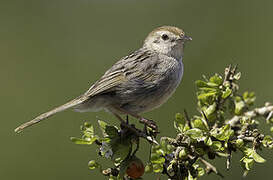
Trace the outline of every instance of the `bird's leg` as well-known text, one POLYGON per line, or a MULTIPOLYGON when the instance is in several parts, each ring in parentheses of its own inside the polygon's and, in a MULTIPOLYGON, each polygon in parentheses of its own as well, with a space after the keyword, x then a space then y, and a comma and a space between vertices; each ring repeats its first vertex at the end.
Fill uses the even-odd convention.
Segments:
POLYGON ((129 117, 130 116, 126 115, 126 123, 129 124, 129 117))
POLYGON ((140 123, 142 123, 153 129, 153 130, 157 132, 158 130, 158 128, 155 122, 152 120, 147 119, 142 117, 138 115, 133 116, 137 118, 138 118, 140 123))
MULTIPOLYGON (((125 121, 121 118, 123 117, 121 117, 116 113, 112 111, 111 112, 115 117, 121 121, 121 123, 125 123, 125 121)), ((127 122, 129 121, 127 121, 126 124, 129 124, 127 122)))
POLYGON ((153 129, 153 130, 157 132, 158 130, 158 128, 155 122, 151 120, 144 118, 138 115, 133 113, 117 107, 114 108, 119 111, 128 115, 132 115, 131 116, 136 118, 139 119, 139 122, 145 124, 149 127, 153 129))
POLYGON ((129 130, 131 130, 133 132, 139 137, 145 138, 145 139, 149 141, 147 142, 154 143, 157 145, 159 144, 155 141, 155 140, 148 136, 147 135, 147 134, 138 129, 136 129, 134 125, 131 125, 126 122, 116 113, 112 111, 110 111, 114 116, 120 120, 121 124, 121 126, 123 126, 129 130))

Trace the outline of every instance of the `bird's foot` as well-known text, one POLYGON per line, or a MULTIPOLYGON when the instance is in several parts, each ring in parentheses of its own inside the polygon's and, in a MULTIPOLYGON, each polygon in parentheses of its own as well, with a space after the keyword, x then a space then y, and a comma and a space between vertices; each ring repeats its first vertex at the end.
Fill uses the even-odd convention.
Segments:
POLYGON ((151 120, 141 117, 139 120, 139 122, 144 124, 145 125, 149 127, 154 131, 158 133, 158 127, 154 121, 152 120, 151 120))

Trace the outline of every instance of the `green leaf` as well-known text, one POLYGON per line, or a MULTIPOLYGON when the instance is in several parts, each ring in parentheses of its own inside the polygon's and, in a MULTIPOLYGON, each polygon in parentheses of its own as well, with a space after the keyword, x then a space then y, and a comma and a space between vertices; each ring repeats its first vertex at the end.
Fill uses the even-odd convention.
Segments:
POLYGON ((94 129, 92 125, 85 123, 84 124, 83 134, 84 138, 90 137, 88 138, 90 138, 94 136, 94 129))
POLYGON ((196 128, 207 131, 208 129, 207 125, 200 119, 195 119, 194 121, 193 119, 192 126, 194 128, 196 128))
POLYGON ((254 164, 254 160, 253 159, 245 158, 243 160, 244 165, 245 163, 245 168, 246 170, 250 170, 252 168, 254 164))
POLYGON ((145 167, 145 173, 149 173, 153 172, 153 167, 152 163, 148 163, 145 167))
POLYGON ((185 148, 183 148, 179 153, 179 158, 181 159, 185 159, 187 156, 187 152, 185 148))
POLYGON ((130 152, 131 146, 128 142, 124 142, 117 140, 114 141, 116 142, 111 141, 111 148, 113 152, 112 160, 113 159, 115 159, 119 158, 124 159, 128 156, 130 152))
POLYGON ((222 95, 222 98, 225 99, 231 95, 232 91, 229 87, 227 88, 226 88, 222 95))
POLYGON ((225 126, 220 128, 216 128, 212 129, 210 133, 211 133, 212 136, 221 141, 227 141, 232 135, 233 137, 234 132, 230 127, 230 125, 225 125, 225 126))
POLYGON ((214 151, 219 151, 223 150, 222 147, 222 143, 218 141, 213 141, 211 147, 214 151))
POLYGON ((188 180, 194 180, 194 179, 189 170, 188 171, 188 180))
POLYGON ((81 144, 90 145, 97 140, 97 137, 93 137, 88 139, 84 139, 73 137, 69 138, 72 139, 70 140, 76 144, 81 144))
POLYGON ((265 163, 263 162, 267 161, 263 158, 258 154, 257 154, 256 150, 255 150, 252 148, 245 148, 244 152, 247 158, 253 158, 255 162, 261 163, 265 163))
POLYGON ((185 134, 189 136, 191 138, 197 140, 197 139, 201 140, 199 139, 203 138, 203 131, 199 129, 195 128, 191 129, 190 129, 185 132, 185 134))
POLYGON ((155 155, 153 159, 151 157, 151 162, 154 164, 163 164, 165 162, 165 158, 163 157, 158 157, 157 155, 155 159, 155 155))
POLYGON ((206 82, 201 80, 197 80, 196 82, 195 80, 195 83, 198 88, 203 87, 208 87, 207 83, 206 82))
POLYGON ((197 168, 198 173, 198 177, 204 176, 205 175, 205 171, 204 168, 200 167, 197 168))
POLYGON ((245 105, 244 101, 238 101, 240 102, 235 102, 235 114, 238 115, 242 114, 244 107, 245 109, 245 105))
POLYGON ((236 141, 236 145, 238 148, 242 148, 244 144, 244 141, 241 139, 237 139, 236 141))
POLYGON ((105 131, 107 124, 106 122, 99 120, 98 119, 98 123, 103 135, 103 136, 107 136, 106 132, 105 131))
POLYGON ((208 98, 212 96, 215 96, 216 94, 216 92, 210 92, 208 93, 203 93, 199 94, 197 98, 198 98, 198 100, 206 101, 207 99, 208 98))
POLYGON ((176 113, 174 124, 174 128, 178 130, 178 131, 182 133, 184 130, 184 128, 186 121, 183 115, 179 113, 176 113))
POLYGON ((163 164, 153 164, 153 171, 156 173, 161 173, 163 170, 163 164))
POLYGON ((266 147, 273 148, 273 138, 271 136, 267 135, 268 136, 265 136, 262 142, 264 147, 266 147))
POLYGON ((206 155, 204 154, 206 153, 204 149, 200 147, 201 148, 197 147, 195 150, 196 153, 200 156, 206 155))
POLYGON ((105 129, 105 133, 111 138, 113 138, 119 136, 118 131, 118 129, 116 127, 112 126, 106 125, 105 129))
POLYGON ((131 159, 129 158, 124 159, 121 163, 120 166, 119 176, 121 177, 125 177, 124 176, 126 173, 127 167, 129 166, 131 159))
POLYGON ((253 92, 249 92, 247 91, 243 93, 243 97, 244 101, 247 105, 253 105, 256 99, 255 93, 253 92))
POLYGON ((110 175, 108 180, 118 180, 118 177, 116 177, 112 175, 110 175))
POLYGON ((211 146, 213 143, 211 138, 210 137, 206 137, 206 139, 204 141, 207 146, 211 146))
POLYGON ((238 72, 238 73, 233 76, 233 77, 235 80, 239 80, 241 76, 241 72, 238 72))
POLYGON ((210 87, 215 87, 215 88, 219 86, 218 84, 212 82, 208 82, 207 85, 210 87))
POLYGON ((216 108, 216 103, 214 103, 211 105, 207 108, 206 107, 204 114, 205 112, 206 116, 209 116, 215 112, 216 108))
POLYGON ((172 145, 168 144, 167 140, 165 139, 161 139, 160 142, 160 148, 164 151, 164 155, 167 154, 173 153, 171 152, 175 149, 174 148, 172 145))
POLYGON ((101 168, 101 165, 94 160, 92 160, 88 162, 88 165, 89 169, 93 170, 93 169, 97 168, 101 168))
POLYGON ((223 80, 221 76, 217 74, 213 75, 215 76, 210 77, 209 81, 218 85, 222 84, 223 80))
POLYGON ((206 92, 216 92, 219 90, 217 88, 213 87, 203 87, 199 88, 199 92, 201 89, 201 91, 206 92))
POLYGON ((252 156, 255 161, 255 162, 260 163, 265 163, 263 162, 267 161, 258 154, 256 153, 258 152, 254 151, 253 152, 252 156))

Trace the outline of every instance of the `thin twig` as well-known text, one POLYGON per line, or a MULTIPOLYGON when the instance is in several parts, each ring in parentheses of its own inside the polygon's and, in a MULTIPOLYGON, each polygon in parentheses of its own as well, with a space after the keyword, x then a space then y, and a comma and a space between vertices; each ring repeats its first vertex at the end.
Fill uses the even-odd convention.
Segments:
POLYGON ((184 111, 184 116, 186 120, 186 123, 190 126, 188 127, 193 128, 191 126, 190 119, 186 110, 185 108, 184 111))
POLYGON ((237 116, 237 115, 230 119, 227 123, 228 125, 229 123, 232 127, 236 126, 237 122, 238 124, 241 118, 242 120, 242 117, 254 118, 258 116, 264 116, 268 115, 266 114, 271 115, 269 114, 273 112, 273 105, 271 105, 268 103, 266 103, 265 106, 258 108, 256 108, 253 110, 245 112, 243 115, 239 116, 237 116))
POLYGON ((215 167, 207 161, 201 157, 199 157, 199 160, 206 166, 207 172, 208 173, 212 172, 211 171, 223 178, 225 177, 219 172, 218 171, 216 168, 217 167, 215 167))

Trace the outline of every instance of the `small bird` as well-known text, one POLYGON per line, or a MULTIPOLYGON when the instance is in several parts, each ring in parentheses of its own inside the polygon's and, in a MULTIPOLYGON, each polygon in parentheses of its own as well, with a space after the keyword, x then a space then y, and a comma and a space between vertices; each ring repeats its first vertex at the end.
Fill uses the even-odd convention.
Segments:
POLYGON ((157 28, 150 32, 146 38, 142 47, 138 50, 116 62, 110 69, 106 71, 104 75, 89 88, 85 93, 61 106, 57 107, 50 111, 42 114, 32 120, 21 125, 15 129, 15 132, 20 132, 25 128, 33 125, 59 112, 72 108, 79 112, 98 111, 103 109, 114 114, 119 120, 123 120, 120 115, 124 114, 137 118, 140 122, 145 123, 153 128, 156 125, 138 114, 149 111, 162 105, 174 92, 180 83, 183 73, 183 65, 182 61, 185 43, 192 40, 192 38, 185 35, 184 31, 176 27, 170 26, 163 26, 157 28))

